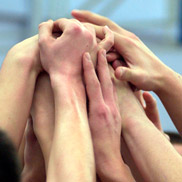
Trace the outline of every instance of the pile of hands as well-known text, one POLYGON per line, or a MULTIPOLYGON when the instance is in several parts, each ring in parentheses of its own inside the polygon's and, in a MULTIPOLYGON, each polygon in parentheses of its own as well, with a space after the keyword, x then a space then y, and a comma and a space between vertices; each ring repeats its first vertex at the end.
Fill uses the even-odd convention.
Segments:
MULTIPOLYGON (((16 59, 25 68, 21 73, 26 77, 28 72, 36 82, 32 82, 32 91, 29 112, 30 116, 27 122, 23 136, 18 137, 13 141, 19 150, 19 154, 23 165, 22 174, 22 181, 55 181, 96 181, 109 182, 160 181, 161 175, 156 172, 163 169, 154 159, 158 160, 161 156, 157 155, 156 151, 159 152, 169 148, 174 155, 177 155, 163 133, 155 100, 148 91, 152 91, 156 93, 165 104, 165 99, 168 94, 166 90, 166 84, 169 74, 173 75, 177 79, 181 79, 178 75, 160 61, 144 44, 136 35, 122 28, 108 19, 99 15, 86 11, 78 11, 76 10, 71 12, 75 19, 67 19, 63 18, 55 21, 50 20, 39 25, 39 34, 24 41, 13 47, 9 52, 7 57, 16 59), (155 143, 157 147, 149 145, 149 141, 155 143), (161 147, 163 141, 165 146, 161 147)), ((176 124, 180 131, 181 125, 176 124)), ((3 66, 6 67, 6 60, 3 66)))

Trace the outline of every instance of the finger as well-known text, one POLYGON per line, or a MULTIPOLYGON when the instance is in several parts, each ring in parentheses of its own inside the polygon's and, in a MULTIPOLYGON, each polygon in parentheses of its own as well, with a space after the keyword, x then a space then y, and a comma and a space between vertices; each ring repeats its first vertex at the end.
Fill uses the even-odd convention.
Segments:
MULTIPOLYGON (((132 50, 135 46, 135 44, 134 40, 127 36, 122 35, 117 33, 114 33, 114 47, 119 54, 123 56, 124 60, 126 55, 127 57, 127 53, 130 51, 131 53, 131 48, 132 50)), ((96 29, 98 32, 99 35, 100 33, 99 29, 97 26, 96 29)), ((97 32, 96 33, 97 35, 97 32)))
POLYGON ((139 101, 145 111, 146 106, 145 101, 146 100, 144 100, 142 91, 141 91, 134 92, 135 95, 139 101))
POLYGON ((107 60, 108 62, 112 62, 120 58, 121 56, 119 53, 115 52, 110 52, 108 53, 107 54, 107 60))
MULTIPOLYGON (((115 32, 113 32, 114 36, 114 47, 118 53, 124 57, 126 53, 129 50, 135 46, 133 45, 135 45, 133 40, 129 37, 125 36, 121 34, 119 34, 115 32)), ((101 26, 95 25, 91 25, 94 27, 96 34, 97 37, 102 40, 103 39, 105 38, 105 33, 104 35, 103 27, 101 26)))
POLYGON ((54 21, 50 20, 49 21, 41 23, 39 26, 39 42, 40 46, 42 46, 47 45, 45 44, 53 38, 52 31, 53 33, 53 22, 54 21))
POLYGON ((89 53, 85 53, 83 56, 83 63, 84 77, 86 88, 86 89, 90 104, 92 105, 94 104, 98 104, 99 102, 103 102, 102 92, 101 91, 101 87, 99 81, 95 72, 95 70, 89 53))
POLYGON ((112 64, 113 69, 116 70, 116 68, 123 66, 127 67, 126 66, 126 63, 121 60, 115 60, 112 64))
POLYGON ((114 35, 112 31, 106 26, 103 28, 103 33, 105 34, 105 38, 99 43, 99 47, 102 49, 106 49, 104 50, 109 51, 114 44, 114 35))
POLYGON ((127 67, 122 67, 124 66, 116 68, 115 73, 116 78, 120 80, 126 81, 131 83, 135 86, 140 84, 139 83, 141 82, 142 73, 135 70, 133 70, 127 67))
POLYGON ((144 92, 143 95, 143 97, 145 101, 146 105, 145 110, 146 114, 148 117, 157 128, 161 131, 162 131, 162 127, 160 121, 159 112, 158 112, 156 100, 154 98, 149 92, 144 92))
POLYGON ((101 49, 98 54, 98 63, 97 68, 98 76, 100 81, 102 93, 104 98, 104 101, 109 102, 110 102, 110 103, 114 101, 113 90, 113 85, 110 74, 108 64, 106 58, 106 51, 102 49, 101 49))
POLYGON ((89 11, 83 10, 73 10, 71 13, 73 17, 74 17, 80 21, 83 22, 87 22, 91 23, 95 25, 103 26, 107 25, 111 30, 126 36, 128 36, 132 37, 133 35, 132 33, 124 29, 118 25, 116 23, 105 17, 89 11))
POLYGON ((71 13, 73 17, 74 17, 79 20, 86 22, 92 23, 92 24, 104 26, 106 25, 110 26, 115 23, 113 23, 113 22, 103 16, 93 13, 89 11, 83 10, 73 10, 71 13))
POLYGON ((70 22, 70 20, 65 18, 63 18, 56 20, 54 23, 54 32, 58 33, 63 32, 64 32, 67 26, 70 22))

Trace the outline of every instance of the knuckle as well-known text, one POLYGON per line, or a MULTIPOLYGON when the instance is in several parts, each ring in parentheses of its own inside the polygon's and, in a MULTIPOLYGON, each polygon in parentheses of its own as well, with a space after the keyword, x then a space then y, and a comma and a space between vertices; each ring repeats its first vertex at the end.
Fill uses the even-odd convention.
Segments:
POLYGON ((107 45, 110 47, 112 47, 114 44, 114 40, 112 39, 108 39, 107 41, 107 45))
POLYGON ((77 34, 81 34, 83 31, 81 26, 76 23, 72 23, 72 25, 70 29, 70 33, 77 34))
POLYGON ((49 39, 45 36, 38 39, 40 40, 37 42, 39 42, 39 46, 41 46, 47 44, 48 40, 49 39))
POLYGON ((95 112, 99 118, 106 120, 108 115, 108 109, 105 104, 98 104, 98 106, 96 108, 95 112))

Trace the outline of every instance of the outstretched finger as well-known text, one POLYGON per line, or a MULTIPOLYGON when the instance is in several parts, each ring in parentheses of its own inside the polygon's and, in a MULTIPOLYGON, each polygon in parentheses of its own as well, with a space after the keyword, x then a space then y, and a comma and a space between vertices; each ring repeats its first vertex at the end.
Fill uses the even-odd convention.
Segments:
POLYGON ((160 121, 159 113, 157 108, 157 104, 155 99, 153 97, 149 92, 144 92, 143 95, 143 97, 145 101, 146 105, 145 110, 146 114, 148 117, 157 128, 161 131, 162 131, 162 127, 160 121))
POLYGON ((81 21, 87 22, 97 25, 105 26, 106 25, 110 26, 115 23, 113 23, 113 22, 103 16, 93 13, 89 11, 83 10, 74 10, 71 12, 72 16, 81 21))
POLYGON ((97 68, 98 76, 100 81, 102 92, 104 99, 106 102, 110 102, 110 103, 114 101, 113 90, 113 84, 112 82, 110 73, 106 57, 106 51, 102 49, 101 49, 98 54, 98 63, 97 68))
POLYGON ((89 53, 85 53, 83 56, 83 63, 84 77, 86 88, 86 89, 90 104, 93 105, 97 104, 96 105, 100 102, 103 102, 103 98, 101 90, 101 87, 95 71, 94 66, 91 60, 90 54, 89 53))
POLYGON ((131 32, 128 31, 118 25, 117 24, 106 17, 100 15, 89 11, 83 10, 73 10, 71 13, 73 17, 74 17, 80 21, 82 22, 86 22, 96 25, 103 26, 107 25, 111 30, 126 36, 130 36, 132 35, 131 32))

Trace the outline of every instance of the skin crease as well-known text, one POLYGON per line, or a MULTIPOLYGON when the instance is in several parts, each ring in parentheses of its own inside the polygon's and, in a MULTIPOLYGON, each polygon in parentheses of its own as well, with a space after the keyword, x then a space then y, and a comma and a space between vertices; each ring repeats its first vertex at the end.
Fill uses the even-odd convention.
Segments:
MULTIPOLYGON (((169 142, 146 117, 144 112, 136 99, 126 86, 118 86, 119 97, 122 101, 120 105, 121 118, 123 119, 123 136, 138 168, 143 177, 147 181, 181 181, 181 158, 174 149, 169 142), (162 164, 157 162, 162 160, 162 164), (164 150, 168 152, 163 153, 164 150), (125 102, 125 105, 121 104, 125 102)), ((147 90, 153 90, 159 96, 178 129, 180 131, 181 125, 178 118, 182 118, 178 109, 175 105, 181 103, 179 94, 181 91, 182 84, 180 84, 181 80, 178 78, 178 74, 173 71, 162 63, 135 35, 126 31, 121 28, 122 33, 115 32, 115 44, 114 46, 118 53, 120 53, 127 63, 128 67, 121 67, 116 69, 115 76, 121 80, 129 81, 137 87, 137 88, 147 90), (176 92, 171 91, 171 88, 175 88, 176 92)), ((100 25, 103 23, 113 26, 117 29, 118 27, 109 20, 98 15, 85 11, 73 11, 72 15, 77 18, 90 23, 100 25)), ((99 37, 102 37, 99 26, 94 26, 99 37)))
MULTIPOLYGON (((92 54, 98 50, 99 46, 96 41, 94 31, 93 29, 90 30, 85 26, 74 20, 61 19, 53 23, 52 21, 43 23, 39 27, 39 41, 41 60, 44 69, 49 73, 55 102, 55 128, 54 133, 48 166, 47 181, 66 181, 78 181, 82 180, 87 181, 95 181, 95 172, 92 143, 87 120, 86 101, 84 86, 82 80, 82 55, 84 52, 89 50, 90 54, 92 54), (63 33, 60 38, 54 39, 51 33, 55 27, 60 29, 63 33), (72 150, 79 147, 79 151, 72 150), (88 43, 88 47, 82 46, 88 43), (71 171, 73 175, 68 175, 71 171), (75 43, 71 43, 73 39, 75 43), (63 51, 57 51, 58 49, 63 51), (74 64, 75 61, 78 64, 74 64), (69 54, 67 52, 69 49, 69 54), (71 55, 70 57, 66 55, 71 55)), ((105 42, 104 46, 112 46, 110 41, 113 41, 113 36, 106 37, 105 42)), ((106 34, 109 35, 109 29, 105 28, 106 34)))
MULTIPOLYGON (((118 79, 128 81, 135 85, 139 89, 149 91, 154 91, 158 96, 162 102, 180 134, 182 131, 182 115, 180 109, 182 106, 182 99, 180 95, 182 88, 182 77, 164 64, 150 51, 136 35, 120 27, 116 24, 108 19, 102 16, 92 13, 88 11, 81 11, 73 10, 72 15, 77 19, 81 21, 91 23, 95 27, 96 31, 98 37, 103 37, 102 33, 100 30, 100 26, 107 25, 114 31, 115 37, 115 41, 114 48, 124 59, 128 66, 129 67, 120 67, 116 69, 115 74, 118 79)), ((110 57, 110 62, 112 59, 110 57)), ((114 59, 117 57, 116 55, 114 59)))

